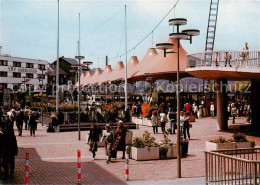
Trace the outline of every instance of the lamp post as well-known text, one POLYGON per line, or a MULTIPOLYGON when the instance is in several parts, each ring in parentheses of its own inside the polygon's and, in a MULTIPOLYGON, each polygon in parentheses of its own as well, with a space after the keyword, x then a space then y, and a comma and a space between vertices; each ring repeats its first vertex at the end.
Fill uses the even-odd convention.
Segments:
POLYGON ((26 79, 28 77, 25 76, 21 78, 25 79, 22 81, 22 82, 24 85, 24 91, 26 94, 26 82, 29 82, 30 80, 31 79, 26 79))
POLYGON ((88 62, 90 61, 83 62, 83 64, 82 66, 80 61, 86 57, 82 56, 75 56, 76 59, 78 59, 79 63, 78 65, 72 66, 72 68, 71 72, 77 72, 78 74, 78 140, 81 140, 81 136, 80 131, 81 131, 80 124, 80 120, 81 104, 80 98, 81 96, 81 86, 80 82, 81 72, 83 70, 89 70, 89 65, 90 65, 94 62, 88 62))
POLYGON ((41 122, 43 127, 43 82, 44 76, 43 71, 45 71, 45 69, 41 68, 42 69, 38 69, 42 71, 42 74, 38 74, 39 83, 41 80, 42 84, 40 85, 42 85, 41 90, 41 122))
MULTIPOLYGON (((192 43, 192 37, 200 34, 200 31, 195 29, 183 30, 181 33, 178 28, 182 25, 186 25, 187 23, 187 19, 181 18, 175 18, 169 20, 169 25, 172 26, 176 26, 177 28, 177 32, 169 34, 169 37, 177 40, 177 91, 176 93, 177 95, 177 174, 178 178, 181 178, 181 153, 180 134, 180 89, 179 85, 180 83, 179 64, 180 53, 179 52, 180 44, 180 40, 190 40, 190 43, 192 43)), ((164 56, 165 58, 167 54, 172 53, 176 53, 176 52, 172 51, 166 51, 169 49, 173 49, 174 44, 170 43, 160 43, 155 45, 157 49, 162 49, 164 52, 164 56)))

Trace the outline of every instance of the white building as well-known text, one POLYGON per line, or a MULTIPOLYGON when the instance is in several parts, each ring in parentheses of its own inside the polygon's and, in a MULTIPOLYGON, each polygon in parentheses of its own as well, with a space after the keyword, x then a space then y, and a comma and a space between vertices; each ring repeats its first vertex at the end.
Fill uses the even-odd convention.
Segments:
POLYGON ((30 85, 30 90, 34 91, 39 92, 42 82, 45 86, 47 83, 47 76, 45 75, 48 64, 48 62, 43 60, 29 59, 28 58, 12 57, 9 55, 3 54, 5 55, 0 55, 0 84, 5 88, 9 88, 15 91, 27 89, 30 85), (43 76, 43 82, 39 80, 40 77, 40 80, 43 76), (26 87, 24 87, 24 84, 26 84, 26 87))

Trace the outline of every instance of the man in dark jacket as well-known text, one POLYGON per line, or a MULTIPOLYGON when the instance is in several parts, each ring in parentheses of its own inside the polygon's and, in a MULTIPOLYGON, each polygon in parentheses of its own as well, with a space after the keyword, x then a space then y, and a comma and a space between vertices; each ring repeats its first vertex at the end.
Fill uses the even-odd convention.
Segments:
POLYGON ((35 138, 35 132, 37 124, 37 120, 33 112, 30 110, 29 113, 29 118, 28 123, 30 127, 30 134, 32 137, 32 134, 35 138))
POLYGON ((20 137, 22 135, 22 131, 24 118, 24 113, 22 108, 20 108, 20 110, 16 112, 17 114, 16 119, 16 123, 19 135, 20 137))
POLYGON ((13 129, 9 126, 5 129, 3 140, 4 138, 3 147, 3 160, 4 174, 6 179, 10 173, 11 178, 13 176, 15 165, 15 157, 18 153, 18 148, 16 138, 14 134, 14 133, 13 129))
POLYGON ((2 167, 3 167, 2 160, 4 148, 4 136, 2 131, 0 131, 0 172, 2 167))

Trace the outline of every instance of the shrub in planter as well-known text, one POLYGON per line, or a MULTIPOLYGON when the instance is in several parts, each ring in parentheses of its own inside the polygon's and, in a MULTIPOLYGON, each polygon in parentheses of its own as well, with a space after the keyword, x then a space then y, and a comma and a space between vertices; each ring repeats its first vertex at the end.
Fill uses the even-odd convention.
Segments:
POLYGON ((131 158, 137 160, 146 160, 159 159, 159 147, 157 143, 155 142, 155 138, 151 136, 151 134, 147 131, 145 131, 143 135, 143 138, 139 137, 134 137, 133 142, 131 149, 131 158))
POLYGON ((239 148, 249 148, 254 147, 255 144, 254 141, 250 141, 247 139, 245 134, 241 133, 238 132, 238 133, 233 134, 232 138, 233 137, 232 141, 233 140, 236 144, 236 147, 239 148))
POLYGON ((177 156, 177 148, 176 144, 175 144, 168 138, 168 134, 170 133, 166 132, 164 134, 164 139, 160 141, 163 142, 160 145, 160 159, 172 158, 176 158, 177 156))
POLYGON ((219 138, 213 139, 209 141, 206 141, 205 148, 207 150, 214 150, 229 149, 236 149, 236 143, 232 142, 221 136, 219 138))

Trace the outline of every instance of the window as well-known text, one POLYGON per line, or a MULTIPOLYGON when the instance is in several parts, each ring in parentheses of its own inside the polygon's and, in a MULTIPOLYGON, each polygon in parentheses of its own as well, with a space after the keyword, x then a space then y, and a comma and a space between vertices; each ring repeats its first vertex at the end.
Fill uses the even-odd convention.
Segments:
POLYGON ((13 62, 13 67, 21 67, 21 62, 13 62))
POLYGON ((8 61, 4 60, 0 60, 0 65, 3 66, 7 66, 8 65, 8 61))
POLYGON ((38 64, 38 68, 41 69, 45 70, 45 65, 43 64, 38 64))
POLYGON ((0 77, 7 77, 7 72, 0 72, 0 77))
POLYGON ((33 74, 31 73, 26 73, 26 78, 33 78, 33 74))
POLYGON ((26 63, 26 68, 34 68, 34 64, 30 63, 26 63))
POLYGON ((45 75, 44 74, 40 74, 38 75, 39 79, 45 79, 45 75))
POLYGON ((21 78, 21 73, 13 73, 13 77, 16 78, 21 78))

